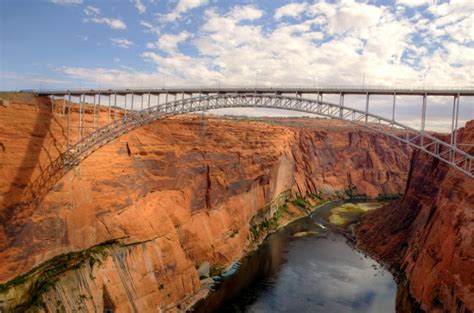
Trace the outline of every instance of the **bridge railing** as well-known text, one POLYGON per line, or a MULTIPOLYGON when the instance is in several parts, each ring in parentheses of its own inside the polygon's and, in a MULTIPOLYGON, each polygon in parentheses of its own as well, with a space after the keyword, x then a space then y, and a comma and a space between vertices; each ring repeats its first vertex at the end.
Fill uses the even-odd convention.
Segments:
POLYGON ((74 93, 75 94, 81 93, 85 94, 90 93, 100 93, 104 94, 117 93, 130 93, 143 94, 155 92, 159 92, 164 93, 168 91, 177 92, 189 92, 198 93, 203 90, 222 91, 273 91, 288 90, 302 92, 353 92, 367 92, 386 91, 392 93, 414 92, 427 93, 441 93, 448 92, 454 94, 459 92, 465 94, 474 95, 474 86, 411 86, 403 86, 365 85, 306 85, 302 84, 296 85, 285 85, 249 84, 247 85, 217 84, 215 85, 169 85, 156 88, 139 87, 133 88, 84 88, 54 89, 22 90, 22 92, 31 92, 42 95, 48 95, 74 93))

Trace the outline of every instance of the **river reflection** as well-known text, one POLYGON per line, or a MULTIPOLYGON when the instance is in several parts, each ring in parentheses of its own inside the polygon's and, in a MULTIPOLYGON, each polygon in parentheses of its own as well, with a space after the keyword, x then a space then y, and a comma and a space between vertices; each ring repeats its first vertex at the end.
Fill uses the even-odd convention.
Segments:
POLYGON ((317 224, 326 221, 327 211, 322 210, 309 218, 305 218, 291 224, 284 229, 270 236, 258 250, 243 260, 241 267, 235 275, 224 281, 221 286, 196 308, 196 312, 370 312, 395 312, 396 285, 390 273, 383 269, 374 261, 353 248, 342 235, 329 230, 324 231, 317 224), (292 235, 302 231, 316 231, 320 234, 297 238, 292 235))

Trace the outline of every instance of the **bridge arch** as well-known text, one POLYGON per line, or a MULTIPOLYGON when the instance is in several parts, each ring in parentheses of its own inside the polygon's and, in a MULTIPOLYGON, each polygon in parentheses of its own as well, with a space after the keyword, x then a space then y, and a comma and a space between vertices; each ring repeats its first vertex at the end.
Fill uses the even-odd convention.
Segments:
POLYGON ((414 129, 396 121, 365 111, 338 104, 295 96, 291 96, 275 94, 245 93, 223 93, 225 94, 203 95, 168 102, 138 111, 131 111, 124 117, 98 129, 78 142, 62 155, 66 171, 78 164, 90 154, 104 145, 122 135, 142 126, 169 116, 197 112, 207 110, 229 108, 264 108, 288 110, 317 115, 350 122, 382 133, 409 145, 414 148, 423 151, 469 176, 474 179, 473 156, 446 142, 439 138, 419 130, 414 129))

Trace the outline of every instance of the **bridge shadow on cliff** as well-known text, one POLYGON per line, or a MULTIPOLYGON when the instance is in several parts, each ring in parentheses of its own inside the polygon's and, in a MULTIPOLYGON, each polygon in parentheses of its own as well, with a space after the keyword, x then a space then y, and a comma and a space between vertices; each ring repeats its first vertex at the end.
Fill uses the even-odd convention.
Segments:
MULTIPOLYGON (((0 206, 0 225, 3 226, 6 238, 5 243, 0 245, 0 251, 7 249, 11 244, 17 240, 25 222, 35 211, 48 192, 59 180, 63 175, 63 162, 60 148, 58 145, 58 141, 51 132, 51 128, 52 124, 55 119, 51 107, 51 100, 46 98, 39 98, 35 104, 39 109, 26 149, 15 176, 12 181, 3 201, 0 206), (54 148, 59 157, 53 158, 45 145, 48 134, 52 139, 54 148), (45 151, 48 160, 42 163, 47 164, 46 167, 42 167, 41 156, 45 151), (37 168, 41 169, 39 175, 33 180, 34 173, 37 168)), ((61 136, 65 136, 65 129, 61 126, 61 136)))

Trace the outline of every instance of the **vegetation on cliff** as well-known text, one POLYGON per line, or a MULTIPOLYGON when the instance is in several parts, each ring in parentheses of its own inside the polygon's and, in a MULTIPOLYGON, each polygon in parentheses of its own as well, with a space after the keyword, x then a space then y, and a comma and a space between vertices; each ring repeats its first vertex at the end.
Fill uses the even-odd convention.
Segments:
POLYGON ((18 276, 4 284, 0 284, 0 300, 4 309, 10 312, 18 312, 18 313, 46 307, 42 297, 49 289, 54 287, 58 281, 61 274, 67 271, 74 270, 84 266, 89 266, 91 274, 95 265, 100 265, 104 259, 109 255, 108 248, 116 242, 106 242, 82 251, 72 252, 56 256, 22 275, 18 276))

